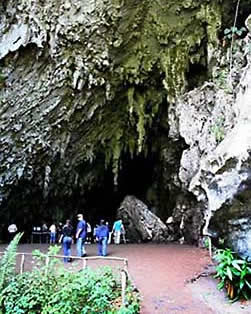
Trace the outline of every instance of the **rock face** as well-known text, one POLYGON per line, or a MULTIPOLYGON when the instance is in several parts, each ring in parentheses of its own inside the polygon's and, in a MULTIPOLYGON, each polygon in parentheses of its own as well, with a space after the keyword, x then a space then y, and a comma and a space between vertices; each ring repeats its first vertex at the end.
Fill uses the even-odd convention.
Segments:
MULTIPOLYGON (((250 101, 251 97, 251 73, 250 54, 246 51, 251 39, 247 36, 244 40, 236 43, 231 73, 227 73, 226 80, 217 86, 219 82, 216 77, 214 83, 207 83, 202 87, 187 94, 180 101, 175 108, 178 128, 178 132, 183 136, 189 148, 185 150, 181 159, 181 165, 179 173, 179 177, 185 187, 195 195, 197 199, 205 204, 204 215, 204 226, 202 232, 206 234, 209 227, 215 230, 226 242, 243 256, 251 256, 250 243, 250 216, 251 212, 249 206, 250 196, 246 189, 249 189, 250 183, 251 119, 250 101)), ((227 71, 229 66, 227 57, 222 57, 226 59, 220 62, 226 65, 220 71, 227 71)), ((177 131, 172 123, 173 135, 177 131)))
POLYGON ((206 53, 200 45, 206 37, 210 46, 216 39, 216 31, 220 22, 220 11, 216 0, 208 4, 194 4, 190 1, 183 1, 167 4, 165 0, 150 4, 148 0, 136 3, 132 0, 127 1, 93 0, 70 0, 66 1, 54 0, 36 1, 9 0, 0 3, 0 49, 1 71, 4 78, 4 88, 0 90, 1 107, 0 116, 1 138, 1 159, 0 200, 7 196, 9 190, 6 186, 18 185, 21 180, 35 180, 47 198, 48 194, 72 193, 73 187, 82 188, 90 183, 94 175, 89 173, 82 174, 79 168, 85 168, 86 164, 94 164, 97 156, 101 156, 103 164, 112 162, 116 182, 121 152, 128 151, 133 155, 147 149, 147 133, 167 96, 171 99, 184 87, 185 73, 190 63, 206 62, 206 53), (186 31, 187 36, 178 37, 186 31), (167 45, 171 39, 173 46, 167 45), (207 29, 202 24, 207 23, 207 29))
POLYGON ((209 48, 217 43, 217 31, 221 22, 221 8, 218 0, 202 2, 198 1, 157 1, 69 0, 65 1, 59 0, 8 0, 0 2, 0 164, 0 201, 6 222, 12 215, 21 220, 28 218, 27 223, 36 216, 47 214, 49 218, 60 219, 65 214, 62 210, 68 203, 68 212, 72 215, 72 204, 75 194, 78 200, 77 208, 86 206, 89 191, 103 185, 107 169, 113 172, 115 185, 119 185, 118 175, 123 166, 123 154, 133 159, 140 154, 151 160, 153 154, 157 155, 154 178, 144 196, 153 200, 153 207, 158 208, 162 206, 162 216, 169 216, 176 199, 171 196, 179 187, 176 171, 179 165, 173 168, 174 160, 181 154, 182 146, 171 143, 168 138, 168 102, 174 102, 176 97, 184 90, 187 83, 186 76, 193 66, 203 67, 207 72, 209 48))
POLYGON ((123 201, 120 206, 117 212, 118 218, 122 219, 125 229, 126 233, 126 237, 132 242, 150 242, 148 241, 157 242, 165 242, 168 238, 168 231, 167 227, 157 216, 152 213, 144 203, 133 196, 127 196, 123 201))

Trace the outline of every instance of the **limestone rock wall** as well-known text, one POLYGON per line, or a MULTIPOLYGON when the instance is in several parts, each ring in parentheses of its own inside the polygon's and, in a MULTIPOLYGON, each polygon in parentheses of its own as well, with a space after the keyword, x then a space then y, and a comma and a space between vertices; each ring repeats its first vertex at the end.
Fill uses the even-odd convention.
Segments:
POLYGON ((249 33, 245 39, 236 41, 232 57, 233 61, 231 71, 229 72, 230 63, 226 53, 222 54, 221 67, 217 68, 218 76, 214 77, 214 81, 206 84, 200 88, 185 95, 175 108, 176 125, 171 125, 173 136, 178 131, 184 138, 189 148, 185 150, 181 159, 181 165, 179 173, 179 177, 185 187, 195 195, 198 201, 204 203, 204 225, 202 233, 207 234, 210 228, 216 230, 220 237, 224 238, 227 244, 232 247, 244 256, 250 256, 251 252, 249 231, 250 227, 250 212, 249 205, 250 199, 247 191, 250 185, 250 147, 251 143, 250 130, 251 69, 249 48, 250 40, 249 33), (219 79, 222 72, 225 76, 224 80, 219 79), (226 76, 223 71, 228 71, 226 76))
MULTIPOLYGON (((162 106, 167 106, 167 100, 172 101, 186 86, 186 74, 191 64, 203 64, 206 68, 208 61, 208 47, 215 43, 221 18, 219 1, 170 1, 162 0, 157 2, 126 0, 66 0, 7 0, 0 3, 0 66, 1 72, 0 105, 0 160, 1 164, 0 177, 0 201, 6 199, 14 186, 19 186, 28 181, 43 191, 45 199, 49 196, 55 199, 61 195, 71 195, 74 186, 83 192, 98 183, 105 165, 112 163, 115 185, 120 164, 121 152, 128 152, 132 155, 144 151, 147 155, 149 131, 160 113, 162 106)), ((162 117, 162 121, 166 124, 167 117, 162 117)))

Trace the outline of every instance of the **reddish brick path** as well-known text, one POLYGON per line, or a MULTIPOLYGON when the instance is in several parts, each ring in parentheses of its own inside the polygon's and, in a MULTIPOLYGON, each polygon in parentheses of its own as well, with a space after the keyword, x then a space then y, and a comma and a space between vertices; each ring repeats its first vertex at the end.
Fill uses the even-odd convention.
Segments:
MULTIPOLYGON (((251 313, 250 306, 249 311, 241 310, 239 306, 236 313, 236 308, 232 311, 228 310, 229 305, 221 293, 220 298, 215 285, 215 282, 209 279, 199 286, 198 283, 192 284, 186 284, 186 280, 193 278, 197 274, 203 271, 204 268, 210 261, 207 251, 190 246, 169 244, 170 245, 136 244, 118 245, 110 245, 108 249, 109 256, 127 257, 129 264, 129 273, 143 296, 141 314, 200 314, 251 313), (227 310, 223 309, 226 303, 227 310), (210 300, 214 297, 213 301, 210 300)), ((23 244, 19 246, 19 252, 30 252, 36 248, 46 252, 48 247, 46 244, 23 244)), ((96 245, 87 245, 86 247, 88 256, 96 256, 96 245)), ((83 265, 79 262, 68 263, 66 267, 71 267, 75 269, 79 269, 83 265)), ((72 247, 72 254, 76 255, 76 248, 74 244, 72 247)), ((32 263, 26 263, 26 269, 31 267, 32 263)), ((0 252, 4 249, 4 245, 0 245, 0 252)), ((87 262, 90 267, 92 262, 87 262)))

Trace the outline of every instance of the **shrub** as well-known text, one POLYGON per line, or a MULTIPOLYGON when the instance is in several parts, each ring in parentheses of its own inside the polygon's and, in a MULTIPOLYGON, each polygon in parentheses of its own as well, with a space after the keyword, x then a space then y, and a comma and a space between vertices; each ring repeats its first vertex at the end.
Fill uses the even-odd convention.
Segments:
POLYGON ((117 277, 113 274, 112 269, 108 267, 101 268, 95 271, 88 269, 88 268, 79 272, 72 272, 65 269, 61 262, 51 257, 49 264, 45 264, 46 255, 36 250, 35 255, 40 264, 39 267, 30 272, 15 276, 0 294, 0 313, 13 314, 17 313, 42 314, 47 314, 51 313, 58 314, 74 314, 79 313, 84 314, 105 313, 110 314, 114 313, 125 314, 134 314, 139 313, 139 297, 133 290, 132 286, 129 283, 126 294, 126 307, 121 307, 121 289, 120 282, 117 277))
POLYGON ((216 269, 217 273, 215 277, 220 279, 218 286, 219 289, 223 289, 225 287, 229 298, 234 301, 242 298, 249 299, 251 298, 251 262, 248 262, 248 260, 241 259, 238 255, 229 249, 219 249, 216 253, 216 259, 218 262, 216 269))

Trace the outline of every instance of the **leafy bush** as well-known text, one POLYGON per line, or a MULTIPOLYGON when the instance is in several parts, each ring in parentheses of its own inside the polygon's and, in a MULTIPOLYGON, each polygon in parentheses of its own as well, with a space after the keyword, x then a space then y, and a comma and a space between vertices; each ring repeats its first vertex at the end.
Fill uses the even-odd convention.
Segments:
POLYGON ((72 272, 65 269, 61 262, 56 259, 51 258, 49 263, 45 263, 46 259, 46 255, 36 250, 35 255, 40 264, 38 268, 34 269, 32 272, 28 272, 16 276, 0 294, 0 313, 15 314, 26 313, 33 314, 37 313, 46 314, 52 313, 57 314, 68 314, 83 313, 81 314, 107 313, 134 314, 139 313, 139 299, 137 294, 133 290, 131 285, 128 286, 126 296, 126 307, 121 307, 121 291, 120 282, 113 273, 111 268, 106 267, 93 271, 88 268, 79 272, 72 272))
POLYGON ((233 300, 237 300, 241 298, 250 299, 251 297, 251 263, 246 260, 242 259, 235 253, 229 249, 219 249, 216 253, 216 259, 219 263, 216 268, 217 273, 215 277, 220 279, 218 286, 219 289, 223 289, 225 287, 227 291, 228 297, 233 300))

